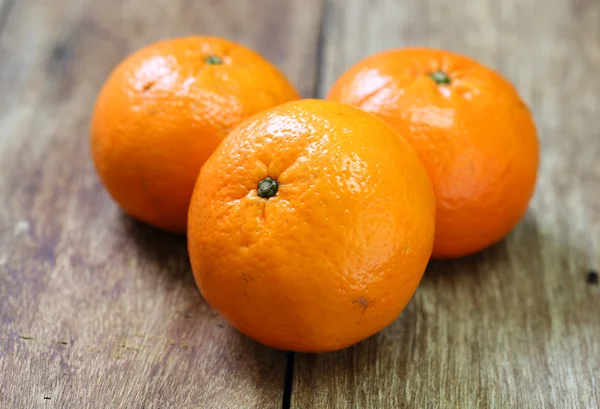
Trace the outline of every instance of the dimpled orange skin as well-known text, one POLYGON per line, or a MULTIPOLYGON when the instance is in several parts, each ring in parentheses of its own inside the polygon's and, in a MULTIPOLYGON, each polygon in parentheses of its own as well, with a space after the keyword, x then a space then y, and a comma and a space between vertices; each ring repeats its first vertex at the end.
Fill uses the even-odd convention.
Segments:
POLYGON ((411 149, 384 121, 348 105, 316 100, 303 100, 285 104, 256 115, 232 132, 207 161, 200 174, 190 207, 188 233, 189 252, 196 282, 207 302, 243 333, 266 345, 284 350, 319 352, 341 349, 366 338, 387 326, 398 316, 413 294, 424 272, 433 244, 435 217, 435 199, 426 173, 411 149), (279 185, 276 195, 268 198, 258 197, 257 186, 266 176, 275 179, 279 185))
POLYGON ((260 111, 282 103, 299 98, 298 93, 277 68, 253 51, 236 43, 213 37, 185 37, 167 40, 153 44, 132 54, 116 67, 104 85, 97 100, 91 125, 91 148, 97 171, 108 192, 124 211, 134 217, 162 229, 179 232, 185 231, 187 223, 187 212, 195 181, 202 165, 228 132, 244 119, 260 111))
POLYGON ((402 49, 379 53, 358 63, 343 74, 332 87, 327 99, 351 104, 384 119, 406 138, 423 163, 431 179, 437 200, 437 222, 433 258, 451 258, 471 254, 499 241, 512 230, 525 213, 535 188, 539 156, 538 140, 532 116, 512 85, 494 71, 468 58, 445 51, 432 49, 402 49), (440 70, 450 77, 450 84, 437 84, 429 75, 440 70))

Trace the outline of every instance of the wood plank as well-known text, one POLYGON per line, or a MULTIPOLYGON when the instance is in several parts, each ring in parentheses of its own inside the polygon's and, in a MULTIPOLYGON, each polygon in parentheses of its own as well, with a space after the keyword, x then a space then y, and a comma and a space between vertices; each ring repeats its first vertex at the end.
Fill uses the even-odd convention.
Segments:
POLYGON ((542 163, 538 189, 528 216, 502 244, 468 259, 432 264, 418 292, 401 317, 388 329, 355 347, 333 354, 296 356, 292 401, 292 408, 590 408, 600 407, 600 286, 587 283, 588 271, 600 268, 600 168, 597 164, 600 148, 597 120, 600 92, 600 5, 597 0, 506 0, 456 1, 432 0, 330 0, 327 10, 322 96, 338 75, 362 57, 383 49, 413 45, 442 47, 469 55, 499 70, 512 80, 533 109, 542 142, 542 163))
POLYGON ((200 297, 192 279, 183 237, 162 233, 124 217, 102 188, 94 172, 89 154, 88 125, 96 93, 113 67, 128 53, 159 38, 200 33, 226 36, 260 50, 284 70, 304 93, 312 93, 321 6, 320 0, 287 1, 219 0, 187 1, 93 0, 17 0, 8 14, 0 39, 0 282, 0 408, 279 408, 282 404, 286 355, 256 344, 230 328, 200 297))

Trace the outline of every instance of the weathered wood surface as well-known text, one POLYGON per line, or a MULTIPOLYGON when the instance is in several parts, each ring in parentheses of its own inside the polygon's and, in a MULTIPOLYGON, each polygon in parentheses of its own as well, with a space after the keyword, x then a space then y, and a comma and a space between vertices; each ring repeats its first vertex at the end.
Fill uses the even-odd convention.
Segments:
POLYGON ((600 3, 595 0, 371 0, 215 0, 185 1, 0 0, 0 323, 0 408, 285 408, 290 391, 292 408, 521 408, 592 409, 600 406, 600 286, 586 282, 589 270, 600 269, 600 167, 595 163, 600 154, 597 114, 600 106, 600 3), (95 95, 113 66, 128 53, 159 38, 195 33, 223 35, 254 47, 278 64, 308 97, 318 87, 322 96, 339 73, 361 58, 384 48, 418 45, 442 47, 468 54, 494 67, 511 79, 531 106, 539 128, 543 152, 538 189, 528 216, 504 242, 478 255, 459 261, 433 263, 410 306, 389 329, 356 346, 334 354, 296 355, 293 377, 284 394, 287 355, 261 346, 236 333, 202 301, 193 284, 182 237, 162 233, 123 217, 98 183, 88 155, 87 127, 95 95))
POLYGON ((479 255, 456 262, 434 262, 410 306, 394 324, 375 337, 343 352, 318 356, 296 355, 292 400, 292 408, 455 408, 591 409, 600 407, 600 286, 587 283, 588 271, 600 268, 600 129, 597 124, 600 105, 600 3, 596 0, 482 0, 478 1, 408 0, 332 0, 326 11, 322 96, 340 73, 362 57, 383 49, 413 45, 440 47, 468 54, 499 70, 514 82, 532 108, 538 124, 543 153, 539 183, 531 211, 517 229, 503 243, 479 255))
POLYGON ((206 33, 226 36, 256 48, 281 67, 306 95, 314 90, 321 5, 319 0, 286 1, 220 0, 209 1, 75 0, 3 0, 0 5, 0 269, 0 409, 57 408, 281 408, 287 355, 258 345, 233 330, 204 303, 194 285, 186 255, 184 238, 159 232, 123 217, 103 190, 93 170, 88 150, 88 123, 96 93, 112 68, 128 53, 155 40, 171 36, 206 33))

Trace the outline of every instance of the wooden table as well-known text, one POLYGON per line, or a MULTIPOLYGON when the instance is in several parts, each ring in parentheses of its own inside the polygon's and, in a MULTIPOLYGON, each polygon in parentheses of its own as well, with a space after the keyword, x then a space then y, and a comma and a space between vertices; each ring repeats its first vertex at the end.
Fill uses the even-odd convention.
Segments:
POLYGON ((600 407, 600 288, 592 272, 600 266, 600 1, 596 0, 249 0, 0 0, 0 408, 447 408, 592 409, 600 407), (361 58, 381 49, 411 45, 435 46, 465 53, 499 70, 514 82, 535 113, 543 149, 539 182, 530 212, 506 241, 478 255, 457 261, 432 263, 416 295, 400 318, 382 333, 339 353, 312 355, 286 353, 263 347, 232 330, 200 297, 192 279, 183 238, 161 232, 124 217, 109 198, 95 175, 88 151, 88 123, 97 91, 113 67, 127 54, 159 38, 200 33, 222 35, 254 47, 281 67, 307 97, 324 95, 338 74, 361 58))

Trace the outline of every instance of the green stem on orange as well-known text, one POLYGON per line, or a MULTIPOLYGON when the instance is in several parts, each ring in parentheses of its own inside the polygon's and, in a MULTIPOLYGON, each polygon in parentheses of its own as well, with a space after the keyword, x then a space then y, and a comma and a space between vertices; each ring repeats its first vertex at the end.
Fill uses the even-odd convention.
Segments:
POLYGON ((209 56, 204 59, 205 63, 209 64, 210 65, 218 65, 223 64, 223 60, 220 57, 212 55, 213 56, 209 56))
POLYGON ((258 184, 258 189, 257 195, 262 198, 269 198, 275 196, 278 190, 279 185, 275 180, 270 177, 266 177, 265 179, 261 180, 258 184))
POLYGON ((429 73, 429 77, 433 79, 438 85, 448 85, 452 82, 451 81, 450 77, 445 73, 441 71, 437 71, 430 74, 429 73))

